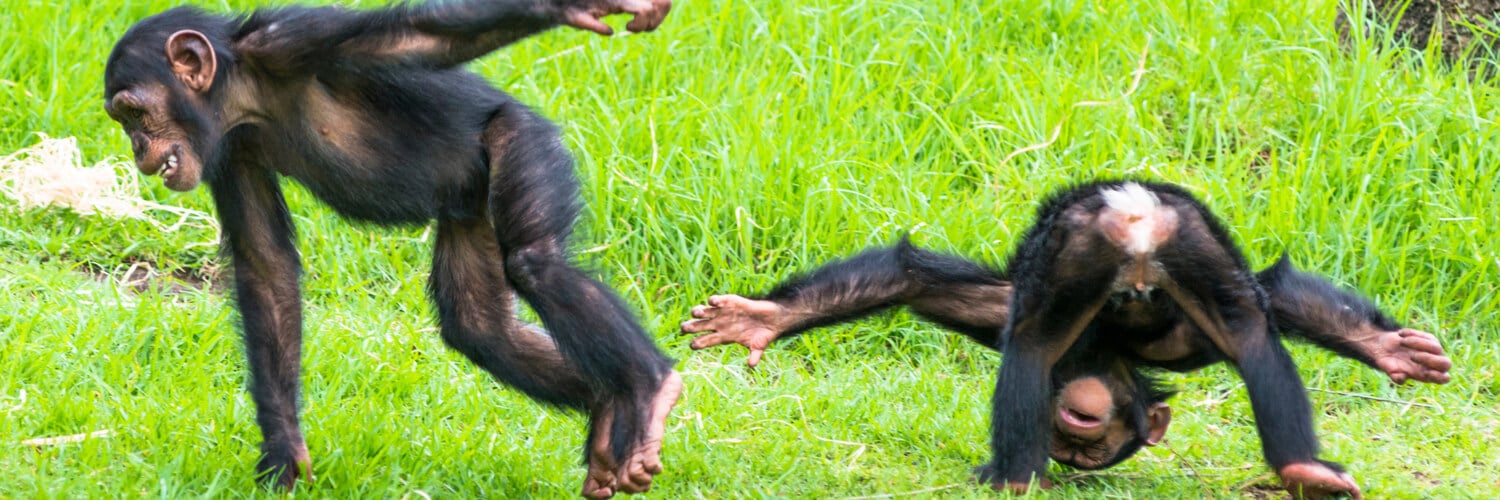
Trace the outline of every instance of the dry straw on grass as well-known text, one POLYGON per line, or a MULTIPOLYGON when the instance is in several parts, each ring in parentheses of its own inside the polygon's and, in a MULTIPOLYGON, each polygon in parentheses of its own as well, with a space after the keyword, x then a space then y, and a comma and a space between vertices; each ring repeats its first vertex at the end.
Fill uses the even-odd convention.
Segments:
POLYGON ((40 133, 41 141, 37 144, 0 158, 0 190, 21 208, 56 206, 68 208, 81 215, 144 219, 172 232, 190 221, 214 227, 214 220, 204 212, 156 203, 141 199, 139 178, 128 163, 107 160, 85 167, 75 138, 52 138, 40 133), (167 226, 146 215, 150 212, 163 212, 178 216, 175 223, 167 226))

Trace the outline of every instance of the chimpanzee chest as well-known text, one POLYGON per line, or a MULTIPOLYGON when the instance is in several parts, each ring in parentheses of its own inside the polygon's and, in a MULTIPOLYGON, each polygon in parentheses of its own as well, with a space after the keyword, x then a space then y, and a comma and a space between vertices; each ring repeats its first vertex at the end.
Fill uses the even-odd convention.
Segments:
POLYGON ((298 109, 287 112, 293 119, 282 123, 283 142, 292 155, 275 168, 298 181, 345 217, 385 224, 420 223, 445 214, 474 212, 474 193, 483 193, 487 178, 480 138, 481 112, 466 110, 441 116, 423 115, 408 107, 400 97, 412 91, 398 87, 345 86, 338 86, 314 80, 306 86, 298 109))

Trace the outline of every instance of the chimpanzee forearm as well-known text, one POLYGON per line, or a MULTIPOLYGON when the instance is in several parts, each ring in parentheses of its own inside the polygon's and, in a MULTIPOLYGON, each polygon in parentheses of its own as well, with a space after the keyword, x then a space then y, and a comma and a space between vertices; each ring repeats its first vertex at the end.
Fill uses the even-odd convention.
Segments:
POLYGON ((404 64, 441 68, 465 63, 511 43, 558 26, 564 19, 564 9, 559 2, 535 0, 431 2, 418 5, 401 5, 375 10, 354 10, 338 7, 288 7, 258 10, 248 17, 234 37, 234 47, 239 54, 255 65, 276 73, 289 74, 308 72, 332 65, 371 65, 404 64))
POLYGON ((1301 338, 1341 355, 1377 368, 1371 342, 1375 333, 1399 330, 1401 325, 1384 314, 1368 300, 1356 294, 1340 289, 1321 277, 1296 270, 1284 254, 1275 264, 1256 274, 1257 281, 1266 289, 1277 326, 1283 335, 1301 338))
POLYGON ((806 275, 793 278, 779 285, 763 298, 786 308, 788 321, 779 338, 790 337, 811 329, 861 318, 893 307, 906 305, 919 315, 963 334, 993 348, 994 340, 1007 318, 1006 311, 1009 300, 1009 285, 998 272, 962 258, 930 252, 916 247, 904 238, 896 246, 868 250, 846 260, 830 263, 806 275))
POLYGON ((273 173, 262 169, 237 168, 211 186, 222 226, 225 252, 232 258, 236 285, 236 297, 242 316, 244 341, 250 370, 248 385, 256 408, 256 418, 263 435, 262 452, 257 468, 260 473, 276 476, 279 484, 289 486, 300 475, 298 468, 307 465, 307 453, 298 418, 300 386, 301 314, 299 282, 300 263, 292 238, 292 222, 273 173))

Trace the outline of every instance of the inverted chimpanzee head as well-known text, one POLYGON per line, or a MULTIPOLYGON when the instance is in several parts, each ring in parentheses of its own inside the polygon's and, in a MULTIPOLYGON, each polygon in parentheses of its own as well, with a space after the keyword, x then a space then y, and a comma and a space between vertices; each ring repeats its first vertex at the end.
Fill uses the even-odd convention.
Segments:
POLYGON ((122 125, 131 142, 138 169, 146 175, 160 174, 167 188, 185 192, 196 187, 205 177, 204 164, 210 164, 224 131, 218 119, 216 90, 225 80, 223 69, 234 63, 232 52, 225 45, 233 25, 232 19, 216 16, 182 6, 142 20, 125 33, 113 49, 105 69, 105 109, 111 118, 122 125))
POLYGON ((1054 395, 1052 459, 1065 465, 1088 470, 1107 468, 1128 458, 1144 446, 1154 446, 1163 438, 1170 422, 1171 413, 1166 401, 1173 393, 1159 388, 1155 380, 1115 359, 1094 358, 1089 360, 1073 359, 1060 362, 1053 371, 1054 395))

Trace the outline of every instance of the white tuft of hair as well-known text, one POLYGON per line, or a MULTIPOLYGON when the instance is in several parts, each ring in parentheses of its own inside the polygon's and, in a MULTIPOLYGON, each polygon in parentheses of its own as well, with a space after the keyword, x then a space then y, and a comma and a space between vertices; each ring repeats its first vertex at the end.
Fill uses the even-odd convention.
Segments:
POLYGON ((1126 249, 1134 254, 1144 254, 1154 250, 1151 235, 1157 224, 1156 214, 1161 202, 1158 197, 1137 183, 1127 182, 1118 189, 1101 189, 1101 195, 1109 208, 1127 215, 1136 220, 1130 223, 1127 234, 1126 249))

